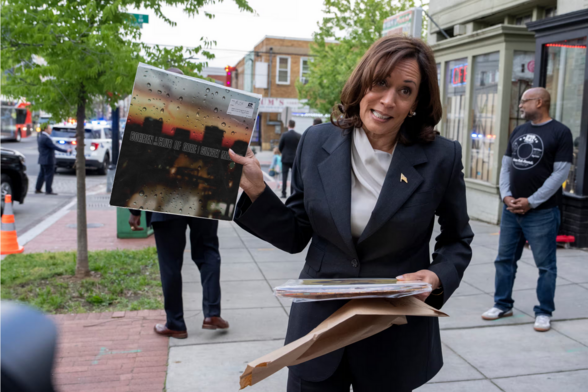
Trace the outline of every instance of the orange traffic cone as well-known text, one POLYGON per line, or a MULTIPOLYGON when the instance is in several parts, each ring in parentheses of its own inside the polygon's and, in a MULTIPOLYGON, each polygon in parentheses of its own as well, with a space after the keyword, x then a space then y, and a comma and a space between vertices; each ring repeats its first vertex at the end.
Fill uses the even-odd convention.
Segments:
POLYGON ((0 238, 1 236, 1 245, 0 254, 3 255, 21 253, 24 251, 24 247, 18 245, 15 223, 12 207, 12 199, 11 195, 5 195, 5 206, 4 213, 2 216, 0 238))

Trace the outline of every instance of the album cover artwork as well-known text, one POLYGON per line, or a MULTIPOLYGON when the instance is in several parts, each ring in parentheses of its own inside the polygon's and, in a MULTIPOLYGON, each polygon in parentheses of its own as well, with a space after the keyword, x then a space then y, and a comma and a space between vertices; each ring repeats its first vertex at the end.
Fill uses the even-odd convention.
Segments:
POLYGON ((206 81, 166 71, 140 63, 136 75, 128 117, 126 123, 110 202, 113 206, 187 216, 224 220, 232 220, 237 199, 242 167, 231 160, 228 153, 229 148, 239 155, 245 156, 257 118, 261 96, 241 91, 206 81))

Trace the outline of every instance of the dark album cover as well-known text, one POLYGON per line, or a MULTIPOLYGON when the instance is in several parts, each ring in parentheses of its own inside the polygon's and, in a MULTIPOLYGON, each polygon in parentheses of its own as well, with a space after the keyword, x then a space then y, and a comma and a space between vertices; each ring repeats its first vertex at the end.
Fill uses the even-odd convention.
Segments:
POLYGON ((245 155, 247 150, 258 113, 261 96, 241 91, 198 79, 161 70, 141 63, 137 71, 128 118, 126 124, 110 202, 114 206, 180 215, 225 220, 232 220, 234 213, 243 166, 233 163, 228 154, 229 147, 237 154, 245 155))

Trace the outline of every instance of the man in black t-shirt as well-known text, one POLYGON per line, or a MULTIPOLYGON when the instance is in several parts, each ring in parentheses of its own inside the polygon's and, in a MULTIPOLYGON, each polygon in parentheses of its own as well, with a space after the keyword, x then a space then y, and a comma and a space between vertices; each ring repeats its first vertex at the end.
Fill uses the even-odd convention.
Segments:
POLYGON ((498 255, 495 261, 496 274, 495 283, 494 307, 483 314, 482 319, 491 320, 511 316, 513 305, 512 293, 518 261, 526 241, 530 244, 534 259, 539 271, 537 294, 539 305, 534 307, 535 319, 534 329, 543 332, 550 330, 550 318, 555 308, 554 299, 557 272, 556 263, 556 238, 560 223, 559 200, 562 194, 562 184, 566 179, 571 165, 573 154, 572 132, 564 125, 549 117, 550 96, 546 89, 540 88, 532 88, 524 93, 519 106, 523 118, 529 121, 513 130, 503 161, 500 176, 500 190, 504 205, 502 216, 498 255))

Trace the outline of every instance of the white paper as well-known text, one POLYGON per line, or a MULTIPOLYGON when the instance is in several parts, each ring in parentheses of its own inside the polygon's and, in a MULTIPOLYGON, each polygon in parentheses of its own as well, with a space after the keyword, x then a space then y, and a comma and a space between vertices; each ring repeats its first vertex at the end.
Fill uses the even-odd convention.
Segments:
POLYGON ((242 117, 249 118, 253 118, 254 107, 255 107, 254 103, 236 99, 231 99, 228 110, 227 109, 227 114, 242 117))

